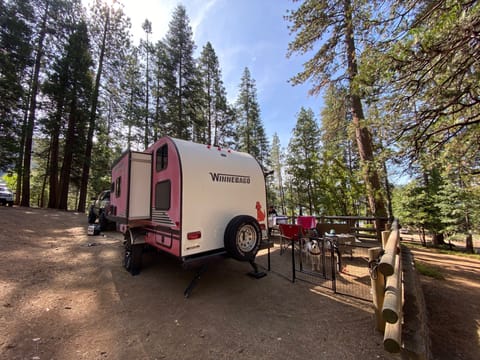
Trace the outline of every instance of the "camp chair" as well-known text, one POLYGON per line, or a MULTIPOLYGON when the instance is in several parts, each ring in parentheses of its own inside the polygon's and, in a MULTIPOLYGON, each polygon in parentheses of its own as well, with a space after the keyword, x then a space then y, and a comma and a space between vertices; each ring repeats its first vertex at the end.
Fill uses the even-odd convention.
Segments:
POLYGON ((312 237, 317 235, 316 229, 317 221, 315 216, 298 216, 296 222, 298 225, 302 226, 303 229, 305 234, 312 236, 312 237))
POLYGON ((297 224, 279 224, 280 240, 280 254, 282 255, 289 245, 297 243, 298 245, 300 242, 300 240, 306 236, 305 232, 302 226, 297 224))

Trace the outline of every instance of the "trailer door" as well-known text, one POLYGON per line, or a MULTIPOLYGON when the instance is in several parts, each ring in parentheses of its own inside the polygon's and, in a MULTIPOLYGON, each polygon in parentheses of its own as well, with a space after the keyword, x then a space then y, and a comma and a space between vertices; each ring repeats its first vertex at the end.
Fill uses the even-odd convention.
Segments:
POLYGON ((151 215, 150 198, 151 200, 151 187, 152 165, 152 154, 148 153, 132 152, 130 166, 130 180, 129 203, 129 219, 135 220, 136 219, 150 219, 151 215))

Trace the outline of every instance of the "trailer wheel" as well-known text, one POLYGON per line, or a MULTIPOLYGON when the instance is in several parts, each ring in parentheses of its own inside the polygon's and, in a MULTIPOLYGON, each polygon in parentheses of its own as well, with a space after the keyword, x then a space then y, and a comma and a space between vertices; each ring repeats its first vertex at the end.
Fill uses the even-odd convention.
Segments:
POLYGON ((133 275, 137 275, 140 273, 142 260, 142 256, 144 244, 132 244, 132 239, 134 235, 129 231, 125 234, 124 255, 124 265, 125 269, 133 275))
POLYGON ((224 245, 228 254, 234 258, 241 261, 249 261, 254 259, 258 251, 261 239, 261 232, 259 224, 253 217, 245 215, 240 215, 233 218, 226 227, 224 238, 224 245))

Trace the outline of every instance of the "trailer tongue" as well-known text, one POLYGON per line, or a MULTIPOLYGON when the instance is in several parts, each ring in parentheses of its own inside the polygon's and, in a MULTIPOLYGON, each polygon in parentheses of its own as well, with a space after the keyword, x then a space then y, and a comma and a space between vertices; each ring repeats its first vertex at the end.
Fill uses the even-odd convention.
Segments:
POLYGON ((208 145, 204 145, 164 136, 144 152, 126 151, 115 163, 112 169, 112 187, 108 219, 116 222, 125 237, 125 268, 133 274, 138 274, 141 266, 143 248, 148 245, 178 258, 185 267, 200 267, 199 272, 184 294, 188 296, 209 261, 222 257, 229 257, 250 263, 254 270, 251 274, 258 278, 266 274, 259 271, 254 261, 262 239, 267 237, 266 200, 265 176, 260 165, 251 155, 208 145))

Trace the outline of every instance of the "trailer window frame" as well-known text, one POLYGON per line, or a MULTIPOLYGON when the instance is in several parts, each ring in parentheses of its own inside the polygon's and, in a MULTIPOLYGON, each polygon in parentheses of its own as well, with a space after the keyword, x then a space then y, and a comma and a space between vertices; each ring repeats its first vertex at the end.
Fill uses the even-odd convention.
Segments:
POLYGON ((155 210, 164 210, 162 211, 170 210, 171 204, 171 180, 164 180, 156 183, 155 186, 155 210))
POLYGON ((156 150, 156 171, 158 172, 163 170, 167 168, 168 164, 168 144, 164 144, 156 150))

